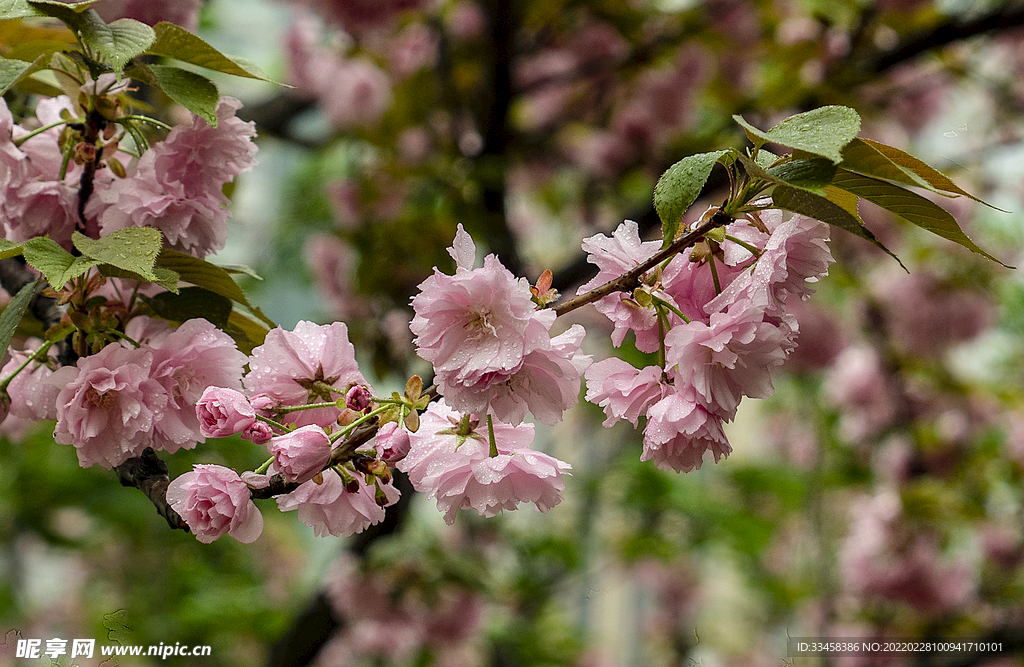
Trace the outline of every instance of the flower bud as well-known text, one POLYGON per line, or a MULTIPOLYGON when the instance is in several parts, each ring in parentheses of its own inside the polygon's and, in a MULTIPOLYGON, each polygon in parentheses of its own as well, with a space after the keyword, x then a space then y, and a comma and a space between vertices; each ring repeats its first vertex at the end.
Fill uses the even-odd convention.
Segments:
POLYGON ((348 408, 357 412, 362 412, 370 406, 372 397, 371 393, 364 387, 360 385, 353 385, 346 394, 346 401, 345 403, 348 408))
POLYGON ((257 444, 266 444, 271 440, 274 434, 270 426, 264 422, 256 420, 252 425, 241 432, 241 438, 249 440, 257 444))
POLYGON ((254 410, 244 395, 233 389, 211 386, 206 389, 196 406, 196 414, 199 421, 200 431, 204 437, 224 437, 245 431, 253 426, 256 421, 254 410))
POLYGON ((301 483, 313 478, 329 461, 331 453, 331 441, 324 431, 319 425, 307 425, 285 434, 273 438, 268 445, 268 449, 275 459, 276 468, 290 481, 301 483))
POLYGON ((408 433, 395 422, 390 422, 380 427, 375 440, 375 448, 379 459, 389 464, 393 464, 405 458, 409 451, 411 445, 408 433))
POLYGON ((260 394, 251 399, 250 403, 257 413, 265 417, 271 417, 276 408, 279 406, 279 401, 265 394, 260 394))

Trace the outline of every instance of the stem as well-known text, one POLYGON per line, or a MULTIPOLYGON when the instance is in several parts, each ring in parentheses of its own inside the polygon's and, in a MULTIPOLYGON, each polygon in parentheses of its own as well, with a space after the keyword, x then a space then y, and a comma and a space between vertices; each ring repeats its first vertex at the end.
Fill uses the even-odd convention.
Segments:
POLYGON ((754 257, 759 257, 762 251, 756 247, 742 240, 731 235, 726 235, 725 238, 739 245, 750 252, 754 257))
POLYGON ((286 432, 289 430, 287 426, 273 419, 259 415, 256 415, 256 419, 263 422, 284 432, 286 432))
POLYGON ((666 352, 665 339, 668 328, 667 317, 664 310, 660 307, 656 309, 659 331, 659 365, 663 368, 665 367, 666 359, 666 352))
POLYGON ((335 402, 326 402, 324 403, 316 403, 304 405, 276 408, 277 411, 283 414, 300 411, 324 408, 338 408, 338 404, 335 402))
POLYGON ((145 123, 159 128, 168 131, 172 130, 172 127, 158 120, 146 116, 138 115, 126 115, 119 118, 118 121, 127 120, 133 120, 145 123))
POLYGON ((496 444, 492 417, 489 413, 487 416, 488 433, 490 446, 489 455, 491 457, 497 457, 499 454, 496 444))
POLYGON ((714 256, 713 252, 708 255, 709 260, 709 264, 713 279, 716 291, 716 294, 721 294, 722 291, 718 274, 714 256))
POLYGON ((70 121, 61 120, 36 129, 16 139, 13 139, 12 143, 17 147, 19 147, 26 141, 37 135, 54 128, 68 123, 70 121))
POLYGON ((352 432, 358 426, 372 419, 390 409, 390 406, 382 406, 362 416, 336 433, 331 435, 330 438, 332 445, 338 440, 352 432))
POLYGON ((718 210, 708 221, 703 223, 690 232, 678 238, 644 262, 626 273, 588 292, 558 304, 549 306, 560 316, 596 301, 616 291, 628 291, 636 288, 640 283, 640 276, 666 259, 672 257, 683 249, 692 245, 710 231, 718 227, 724 226, 734 221, 731 217, 718 210))
POLYGON ((266 473, 270 465, 275 461, 275 457, 271 457, 260 466, 254 471, 255 474, 259 474, 261 475, 266 473))
POLYGON ((675 306, 669 302, 656 296, 652 295, 653 298, 656 305, 665 307, 682 319, 686 323, 690 323, 691 319, 684 314, 675 306))

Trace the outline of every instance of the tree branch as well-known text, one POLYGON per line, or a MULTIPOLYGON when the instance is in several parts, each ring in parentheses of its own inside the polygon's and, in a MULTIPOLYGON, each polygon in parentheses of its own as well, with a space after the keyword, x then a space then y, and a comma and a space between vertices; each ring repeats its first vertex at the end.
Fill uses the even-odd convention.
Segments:
POLYGON ((151 447, 146 447, 141 456, 129 459, 114 469, 122 486, 138 488, 151 500, 157 511, 167 522, 172 529, 180 529, 190 533, 189 527, 176 511, 166 501, 166 491, 169 483, 168 470, 166 463, 159 458, 151 447))

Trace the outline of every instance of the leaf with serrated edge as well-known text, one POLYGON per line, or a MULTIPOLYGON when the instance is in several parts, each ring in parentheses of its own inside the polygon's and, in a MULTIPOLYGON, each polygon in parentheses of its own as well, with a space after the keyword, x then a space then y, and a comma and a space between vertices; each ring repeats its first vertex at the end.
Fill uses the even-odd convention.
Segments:
POLYGON ((919 159, 899 149, 868 139, 862 140, 898 166, 918 176, 933 188, 941 192, 947 192, 964 196, 997 210, 1008 213, 969 193, 962 189, 946 176, 919 159))
POLYGON ((220 329, 227 324, 232 308, 231 300, 200 287, 184 287, 176 294, 165 292, 145 299, 146 302, 158 316, 164 319, 180 322, 199 317, 207 319, 220 329))
POLYGON ((22 244, 17 244, 5 239, 0 239, 0 259, 4 259, 22 254, 22 244))
POLYGON ((153 73, 158 86, 167 96, 204 120, 213 127, 217 126, 217 116, 216 111, 219 95, 216 85, 207 78, 194 72, 171 66, 150 65, 148 69, 153 73))
POLYGON ((886 157, 864 139, 856 138, 847 145, 842 151, 843 159, 839 166, 850 171, 926 189, 931 189, 928 183, 911 172, 903 169, 886 157))
POLYGON ((95 259, 100 263, 109 264, 120 269, 138 274, 148 281, 155 281, 159 279, 153 272, 153 268, 162 246, 163 238, 159 230, 146 227, 129 227, 114 232, 99 239, 91 239, 78 232, 74 233, 72 239, 74 246, 86 256, 95 259))
POLYGON ((906 270, 902 262, 877 239, 872 232, 862 225, 860 220, 853 216, 842 207, 823 197, 807 191, 778 184, 772 191, 773 207, 804 215, 839 228, 870 241, 892 257, 906 270))
POLYGON ((140 282, 150 282, 160 286, 173 293, 178 293, 179 289, 178 287, 179 277, 175 272, 157 267, 153 269, 151 278, 110 264, 99 264, 98 268, 102 276, 118 278, 126 280, 134 280, 140 282))
POLYGON ((8 350, 18 325, 27 311, 31 301, 42 281, 38 280, 25 284, 8 303, 0 315, 0 347, 3 351, 0 355, 1 357, 8 350))
POLYGON ((23 245, 23 253, 28 264, 42 273, 53 288, 59 290, 71 280, 82 275, 98 263, 87 258, 73 256, 53 240, 45 237, 37 237, 26 241, 23 245))
POLYGON ((859 197, 845 190, 840 189, 833 185, 829 185, 824 188, 825 197, 830 201, 839 206, 856 218, 859 223, 863 224, 863 220, 860 218, 858 204, 859 197))
POLYGON ((664 247, 670 244, 675 237, 683 214, 698 197, 714 165, 727 151, 717 151, 689 156, 681 160, 668 169, 660 178, 654 190, 654 204, 662 223, 664 247))
POLYGON ((180 276, 181 280, 206 289, 243 305, 247 308, 256 316, 272 327, 277 326, 274 322, 265 316, 260 309, 249 302, 244 293, 228 272, 222 268, 201 259, 170 249, 164 248, 159 255, 157 262, 157 267, 170 269, 176 271, 180 276))
POLYGON ((749 141, 757 148, 767 142, 768 138, 765 133, 752 125, 748 122, 740 115, 737 114, 732 116, 732 119, 743 128, 749 141))
POLYGON ((1007 266, 975 244, 962 230, 953 216, 944 209, 929 200, 892 183, 842 170, 840 170, 833 181, 835 186, 865 199, 928 231, 961 245, 1002 265, 1007 266))
POLYGON ((21 18, 36 17, 43 15, 30 5, 27 0, 0 0, 0 20, 9 20, 21 18))
POLYGON ((105 23, 93 9, 82 14, 82 21, 79 29, 84 43, 113 67, 119 73, 131 59, 143 53, 155 41, 156 35, 151 27, 141 22, 131 19, 119 19, 109 24, 105 23))
POLYGON ((76 3, 66 3, 53 0, 28 0, 28 4, 34 9, 37 15, 43 15, 55 18, 62 21, 73 30, 79 30, 82 25, 82 16, 93 5, 100 0, 88 0, 76 3))
POLYGON ((149 54, 167 57, 186 62, 216 71, 243 77, 272 81, 258 66, 244 59, 223 54, 201 38, 174 24, 166 22, 160 22, 155 25, 156 40, 147 51, 149 54))
POLYGON ((837 164, 842 160, 841 149, 855 137, 860 129, 860 117, 853 109, 841 106, 826 106, 786 118, 765 133, 754 128, 741 117, 734 116, 734 120, 742 125, 750 138, 751 134, 761 143, 770 142, 826 158, 837 164))

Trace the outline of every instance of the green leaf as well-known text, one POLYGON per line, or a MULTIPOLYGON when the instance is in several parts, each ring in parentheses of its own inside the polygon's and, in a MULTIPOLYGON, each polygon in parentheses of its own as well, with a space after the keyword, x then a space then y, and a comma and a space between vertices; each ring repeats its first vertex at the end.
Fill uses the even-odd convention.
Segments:
POLYGON ((143 53, 152 45, 156 38, 153 28, 141 22, 126 18, 116 20, 107 25, 93 9, 83 13, 79 29, 83 42, 105 61, 119 73, 131 59, 143 53))
POLYGON ((220 264, 219 266, 230 274, 237 274, 246 275, 256 280, 263 281, 264 279, 249 266, 240 264, 220 264))
POLYGON ((950 179, 943 174, 917 158, 899 149, 868 139, 863 139, 864 143, 873 148, 894 164, 921 178, 932 188, 940 192, 945 192, 964 196, 1002 212, 1006 212, 963 190, 950 179))
POLYGON ((654 205, 662 221, 663 237, 663 245, 667 246, 675 238, 682 216, 692 203, 696 200, 708 178, 715 163, 728 152, 723 150, 689 156, 676 163, 663 174, 657 183, 654 192, 654 205))
POLYGON ((231 311, 227 325, 222 329, 235 340, 239 350, 246 354, 251 354, 253 348, 264 343, 267 334, 269 330, 265 325, 250 318, 236 308, 231 311))
POLYGON ((179 276, 173 271, 157 267, 152 270, 152 276, 148 277, 132 271, 126 270, 110 264, 99 264, 99 272, 106 277, 112 277, 143 282, 151 282, 158 285, 171 292, 178 293, 179 276))
POLYGON ((892 183, 843 170, 839 170, 834 180, 835 186, 867 200, 930 232, 957 243, 1002 265, 1007 266, 975 244, 962 230, 954 217, 943 208, 923 197, 892 183))
POLYGON ((8 303, 0 315, 0 347, 5 353, 9 348, 18 325, 27 311, 32 299, 43 281, 37 280, 24 285, 8 303))
POLYGON ((778 185, 773 189, 772 196, 774 207, 804 215, 847 231, 871 242, 895 259, 906 271, 906 268, 896 255, 887 249, 862 223, 858 217, 852 215, 841 206, 823 197, 807 191, 783 185, 778 185))
POLYGON ((0 58, 0 95, 6 92, 24 76, 30 72, 36 63, 27 62, 19 60, 0 58))
POLYGON ((216 111, 219 95, 216 85, 207 78, 194 72, 171 66, 149 65, 148 69, 152 72, 159 88, 173 100, 203 119, 213 127, 217 127, 217 118, 216 111))
POLYGON ((28 4, 34 11, 34 15, 44 15, 59 19, 72 29, 78 31, 81 27, 83 13, 100 0, 88 0, 76 3, 67 3, 54 0, 28 0, 28 4))
POLYGON ((749 141, 754 145, 755 149, 760 149, 761 146, 768 141, 766 134, 746 121, 740 114, 732 115, 732 119, 743 128, 749 141))
POLYGON ((897 182, 907 185, 930 189, 928 183, 911 172, 902 169, 872 146, 867 140, 856 138, 845 147, 842 152, 843 160, 839 166, 844 169, 869 176, 897 182))
POLYGON ((96 260, 100 263, 112 265, 117 268, 137 274, 147 281, 158 281, 159 277, 153 273, 154 265, 162 247, 163 236, 157 229, 144 227, 129 227, 112 233, 99 239, 92 239, 77 232, 73 234, 73 244, 85 256, 96 260))
POLYGON ((33 8, 27 0, 0 0, 0 20, 7 20, 31 17, 37 17, 42 14, 33 8))
POLYGON ((0 239, 0 259, 4 259, 22 254, 22 244, 17 244, 5 239, 0 239))
POLYGON ((804 189, 820 190, 830 183, 836 172, 836 165, 830 160, 825 158, 793 159, 765 170, 772 177, 792 186, 804 189))
POLYGON ((764 149, 759 149, 754 156, 755 163, 763 169, 769 169, 780 157, 764 149))
POLYGON ((733 117, 745 130, 755 146, 770 142, 826 158, 837 164, 842 161, 841 149, 855 138, 860 129, 860 117, 853 109, 841 106, 826 106, 786 118, 767 132, 763 132, 752 126, 739 116, 733 117))
POLYGON ((84 274, 99 262, 85 257, 75 257, 54 241, 45 237, 37 237, 26 241, 23 245, 23 253, 27 262, 46 277, 47 281, 54 289, 59 290, 70 281, 84 274))
POLYGON ((863 220, 860 218, 858 205, 859 199, 856 195, 832 185, 828 185, 823 190, 826 198, 841 207, 862 224, 863 220))
POLYGON ((203 260, 181 252, 165 248, 161 252, 157 261, 157 267, 173 270, 179 274, 181 280, 206 289, 245 306, 256 316, 271 327, 277 326, 274 322, 265 316, 260 309, 249 302, 244 293, 228 272, 222 268, 203 260))
POLYGON ((232 302, 227 298, 200 287, 184 287, 176 294, 165 292, 146 299, 147 304, 151 307, 155 314, 164 319, 180 322, 195 318, 204 318, 211 322, 219 328, 223 328, 227 325, 232 309, 232 302))
POLYGON ((160 21, 154 28, 157 40, 147 49, 149 54, 167 57, 186 62, 216 71, 243 77, 272 81, 258 66, 248 60, 223 54, 201 38, 174 24, 160 21))

